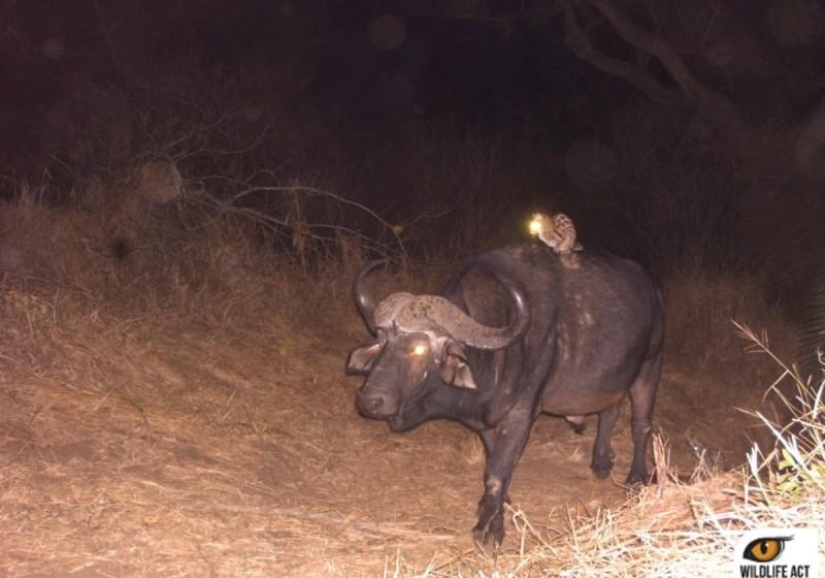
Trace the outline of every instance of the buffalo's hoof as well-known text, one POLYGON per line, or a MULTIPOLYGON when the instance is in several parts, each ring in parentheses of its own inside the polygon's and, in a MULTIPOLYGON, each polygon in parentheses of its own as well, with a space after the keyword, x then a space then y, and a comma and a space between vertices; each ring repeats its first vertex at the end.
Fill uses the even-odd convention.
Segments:
POLYGON ((609 469, 599 469, 593 468, 593 470, 592 470, 594 474, 597 479, 602 480, 606 479, 609 475, 611 470, 609 469))
POLYGON ((613 465, 612 461, 608 458, 603 460, 596 459, 595 458, 591 464, 591 468, 597 478, 601 480, 606 479, 610 473, 612 469, 613 465))
MULTIPOLYGON (((626 486, 635 486, 646 485, 652 481, 648 476, 646 471, 635 471, 631 470, 626 480, 626 486)), ((654 476, 655 479, 655 473, 654 476)))
POLYGON ((503 517, 491 518, 485 525, 479 522, 473 530, 473 539, 474 543, 478 549, 489 555, 495 553, 502 544, 504 536, 503 517))

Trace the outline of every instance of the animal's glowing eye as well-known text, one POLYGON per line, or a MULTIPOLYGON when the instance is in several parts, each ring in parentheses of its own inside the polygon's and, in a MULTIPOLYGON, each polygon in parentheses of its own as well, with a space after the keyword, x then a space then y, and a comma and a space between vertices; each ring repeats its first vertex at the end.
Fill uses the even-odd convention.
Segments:
POLYGON ((540 234, 543 228, 541 221, 538 217, 534 217, 528 224, 530 234, 535 236, 540 234))
POLYGON ((413 347, 411 353, 415 356, 421 356, 426 355, 429 349, 427 345, 422 344, 418 344, 413 347))
POLYGON ((785 542, 789 541, 792 538, 786 537, 772 537, 768 538, 760 538, 752 541, 746 546, 743 554, 744 558, 754 561, 763 563, 772 561, 778 558, 782 552, 785 546, 785 542))

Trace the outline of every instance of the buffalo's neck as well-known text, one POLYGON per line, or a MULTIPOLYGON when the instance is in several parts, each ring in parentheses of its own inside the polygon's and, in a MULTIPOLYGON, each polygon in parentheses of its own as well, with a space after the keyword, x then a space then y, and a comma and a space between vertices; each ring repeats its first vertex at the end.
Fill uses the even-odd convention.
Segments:
POLYGON ((497 424, 526 392, 519 382, 524 363, 524 353, 521 346, 517 345, 503 350, 491 351, 472 350, 468 355, 468 362, 471 366, 478 386, 478 390, 463 390, 445 386, 446 403, 442 406, 450 408, 450 417, 477 431, 492 428, 497 424))

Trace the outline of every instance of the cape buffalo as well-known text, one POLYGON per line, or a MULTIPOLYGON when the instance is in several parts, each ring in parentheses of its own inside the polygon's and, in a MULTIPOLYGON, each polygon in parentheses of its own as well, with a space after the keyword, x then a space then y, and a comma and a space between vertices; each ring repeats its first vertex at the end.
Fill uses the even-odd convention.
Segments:
POLYGON ((428 420, 443 418, 459 421, 479 434, 486 450, 485 484, 473 537, 481 544, 504 539, 503 506, 514 469, 526 444, 532 425, 540 412, 566 417, 580 428, 586 414, 600 415, 591 466, 598 478, 605 478, 612 466, 611 436, 624 395, 630 392, 634 451, 627 483, 648 482, 645 456, 662 359, 663 323, 660 295, 638 264, 618 257, 584 252, 559 256, 543 246, 527 245, 494 250, 465 262, 439 295, 392 294, 375 306, 363 286, 364 275, 382 262, 369 262, 357 273, 353 286, 354 298, 375 340, 350 352, 347 371, 368 376, 356 397, 357 410, 365 417, 386 420, 393 431, 408 431, 428 420))

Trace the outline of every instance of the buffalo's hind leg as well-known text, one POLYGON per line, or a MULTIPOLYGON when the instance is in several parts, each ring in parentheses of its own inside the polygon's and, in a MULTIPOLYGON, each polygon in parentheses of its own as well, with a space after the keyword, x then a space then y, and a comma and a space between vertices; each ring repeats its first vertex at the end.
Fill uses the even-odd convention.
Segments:
POLYGON ((613 430, 619 413, 618 404, 604 410, 599 413, 598 429, 593 451, 593 455, 591 468, 598 479, 605 479, 608 475, 613 465, 613 453, 611 445, 611 439, 613 430))
POLYGON ((627 480, 628 485, 640 483, 645 484, 649 482, 646 464, 646 451, 652 428, 652 417, 654 404, 660 378, 662 361, 660 353, 644 363, 636 379, 630 388, 631 406, 631 419, 632 435, 634 448, 632 464, 627 480))

